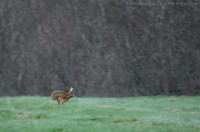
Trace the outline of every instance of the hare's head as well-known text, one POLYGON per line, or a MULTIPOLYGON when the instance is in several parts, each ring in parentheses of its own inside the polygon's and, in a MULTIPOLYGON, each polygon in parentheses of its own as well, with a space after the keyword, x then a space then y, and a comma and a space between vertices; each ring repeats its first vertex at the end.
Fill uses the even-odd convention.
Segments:
POLYGON ((68 95, 70 98, 75 96, 73 92, 73 88, 71 87, 68 93, 68 95))

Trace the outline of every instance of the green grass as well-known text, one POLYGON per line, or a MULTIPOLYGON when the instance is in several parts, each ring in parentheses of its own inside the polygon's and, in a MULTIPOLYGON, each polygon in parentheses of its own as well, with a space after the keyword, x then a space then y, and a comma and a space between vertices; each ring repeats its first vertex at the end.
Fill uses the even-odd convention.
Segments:
POLYGON ((73 98, 63 106, 58 106, 57 104, 50 102, 50 97, 26 97, 0 97, 0 131, 5 132, 200 132, 200 96, 189 97, 185 96, 178 96, 180 97, 173 96, 165 97, 167 96, 145 97, 119 98, 73 98))

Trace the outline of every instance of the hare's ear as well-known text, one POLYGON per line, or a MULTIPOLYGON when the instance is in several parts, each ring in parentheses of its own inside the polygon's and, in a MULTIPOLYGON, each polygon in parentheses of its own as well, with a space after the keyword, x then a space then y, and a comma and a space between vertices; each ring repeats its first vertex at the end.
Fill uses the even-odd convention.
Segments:
POLYGON ((72 92, 73 91, 73 87, 70 87, 70 91, 68 92, 72 92))

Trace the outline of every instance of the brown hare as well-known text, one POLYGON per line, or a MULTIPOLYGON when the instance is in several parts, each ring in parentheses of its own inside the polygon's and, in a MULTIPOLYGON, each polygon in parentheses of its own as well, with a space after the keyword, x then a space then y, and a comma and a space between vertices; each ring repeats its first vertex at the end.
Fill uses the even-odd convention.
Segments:
POLYGON ((73 88, 71 87, 68 93, 61 91, 53 91, 51 94, 51 96, 53 100, 57 100, 57 103, 60 105, 64 105, 64 103, 68 101, 70 98, 74 97, 73 88))

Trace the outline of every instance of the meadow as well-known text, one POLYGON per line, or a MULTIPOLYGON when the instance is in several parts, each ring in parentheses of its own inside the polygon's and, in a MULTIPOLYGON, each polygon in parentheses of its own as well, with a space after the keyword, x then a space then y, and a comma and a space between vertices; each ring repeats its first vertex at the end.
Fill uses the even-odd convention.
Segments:
POLYGON ((51 97, 24 96, 19 97, 0 97, 0 131, 3 132, 200 132, 200 96, 170 96, 134 97, 112 98, 81 98, 77 97, 73 98, 63 106, 59 106, 55 103, 51 102, 51 97))

